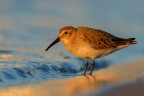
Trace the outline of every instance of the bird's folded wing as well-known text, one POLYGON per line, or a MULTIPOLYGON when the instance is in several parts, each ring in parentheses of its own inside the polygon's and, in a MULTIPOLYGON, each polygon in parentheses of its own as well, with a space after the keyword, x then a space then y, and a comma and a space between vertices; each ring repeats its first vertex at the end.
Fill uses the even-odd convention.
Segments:
POLYGON ((99 50, 112 48, 116 48, 119 44, 116 42, 114 41, 119 41, 119 42, 123 40, 123 39, 116 37, 108 33, 101 30, 96 30, 96 32, 92 31, 94 32, 91 31, 91 33, 87 35, 83 34, 86 36, 84 36, 85 38, 83 39, 88 39, 84 41, 88 44, 90 44, 91 47, 92 45, 92 48, 99 50))

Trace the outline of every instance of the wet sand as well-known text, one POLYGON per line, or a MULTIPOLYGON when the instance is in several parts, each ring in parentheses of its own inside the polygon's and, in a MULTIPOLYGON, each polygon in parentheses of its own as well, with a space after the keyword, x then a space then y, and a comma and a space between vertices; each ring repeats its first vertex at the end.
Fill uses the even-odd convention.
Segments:
MULTIPOLYGON (((141 59, 134 62, 130 62, 126 64, 122 64, 112 65, 109 67, 108 68, 99 70, 94 72, 93 76, 79 76, 67 78, 50 80, 44 81, 40 83, 36 84, 32 84, 7 88, 1 88, 0 91, 0 96, 68 96, 87 95, 92 95, 97 96, 95 95, 102 96, 121 96, 122 92, 132 93, 133 92, 140 94, 139 96, 143 94, 139 92, 144 86, 138 86, 144 84, 144 60, 141 59), (113 95, 111 94, 115 93, 115 95, 113 95), (131 90, 136 90, 134 91, 131 90)), ((133 94, 129 96, 136 96, 133 94)))

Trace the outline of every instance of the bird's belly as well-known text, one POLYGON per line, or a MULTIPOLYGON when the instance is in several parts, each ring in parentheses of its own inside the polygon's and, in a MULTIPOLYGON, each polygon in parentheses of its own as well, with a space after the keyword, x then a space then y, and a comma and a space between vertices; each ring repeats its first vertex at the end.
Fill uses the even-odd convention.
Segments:
POLYGON ((107 55, 115 51, 114 49, 109 49, 97 50, 90 47, 80 47, 77 49, 74 48, 69 50, 70 49, 68 49, 71 53, 80 58, 93 58, 91 59, 102 57, 107 55))

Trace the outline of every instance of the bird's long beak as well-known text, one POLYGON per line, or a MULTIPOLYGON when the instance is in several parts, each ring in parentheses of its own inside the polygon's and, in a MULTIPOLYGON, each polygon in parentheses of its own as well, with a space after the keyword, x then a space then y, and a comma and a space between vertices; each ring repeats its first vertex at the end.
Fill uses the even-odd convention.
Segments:
POLYGON ((55 44, 59 42, 60 41, 59 37, 49 45, 45 51, 46 51, 50 48, 55 44))

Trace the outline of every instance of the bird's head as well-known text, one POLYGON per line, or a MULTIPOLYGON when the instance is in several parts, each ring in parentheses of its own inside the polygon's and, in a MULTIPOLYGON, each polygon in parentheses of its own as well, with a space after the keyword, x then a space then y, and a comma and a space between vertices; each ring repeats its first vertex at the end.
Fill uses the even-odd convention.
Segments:
POLYGON ((59 34, 56 40, 55 40, 47 47, 46 51, 51 47, 60 41, 62 41, 64 43, 68 43, 68 42, 72 36, 73 32, 77 29, 71 26, 67 26, 62 28, 61 28, 59 32, 59 34))

